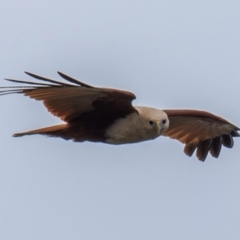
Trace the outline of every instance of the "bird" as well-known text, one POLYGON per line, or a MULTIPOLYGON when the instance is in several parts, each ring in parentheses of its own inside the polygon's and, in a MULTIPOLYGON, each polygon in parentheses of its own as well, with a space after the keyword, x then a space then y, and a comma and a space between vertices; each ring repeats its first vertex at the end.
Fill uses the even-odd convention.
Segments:
POLYGON ((240 137, 239 132, 240 128, 231 123, 223 118, 206 111, 191 109, 170 109, 162 110, 150 107, 142 106, 133 106, 132 101, 137 97, 133 93, 128 91, 110 88, 95 87, 78 80, 61 72, 57 73, 66 81, 58 81, 28 72, 24 72, 39 81, 29 81, 12 79, 6 78, 5 80, 20 84, 28 84, 19 86, 0 87, 0 96, 3 95, 20 93, 33 99, 42 101, 49 112, 61 119, 64 123, 56 125, 14 134, 13 137, 18 137, 37 134, 53 137, 59 137, 66 140, 72 140, 76 142, 82 142, 86 141, 95 142, 99 142, 116 145, 120 144, 135 143, 155 139, 160 136, 165 136, 179 141, 185 145, 184 152, 187 156, 192 156, 195 151, 198 160, 205 161, 209 152, 213 157, 218 158, 222 147, 233 148, 233 137, 240 137))

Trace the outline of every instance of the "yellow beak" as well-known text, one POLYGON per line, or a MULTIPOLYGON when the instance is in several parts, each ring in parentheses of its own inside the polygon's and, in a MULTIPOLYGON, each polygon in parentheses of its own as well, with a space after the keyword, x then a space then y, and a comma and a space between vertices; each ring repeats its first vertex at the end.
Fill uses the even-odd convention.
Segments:
POLYGON ((161 121, 156 121, 156 126, 158 135, 162 134, 161 133, 161 129, 162 131, 161 126, 161 121))

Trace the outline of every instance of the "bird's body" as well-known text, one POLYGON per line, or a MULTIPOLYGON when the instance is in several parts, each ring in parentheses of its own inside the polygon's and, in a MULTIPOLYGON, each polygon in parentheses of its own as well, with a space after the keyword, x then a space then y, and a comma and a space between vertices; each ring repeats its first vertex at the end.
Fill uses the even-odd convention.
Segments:
POLYGON ((114 123, 106 129, 106 143, 117 144, 134 143, 143 141, 157 138, 164 132, 167 130, 169 123, 166 113, 160 110, 154 108, 146 107, 135 106, 135 108, 138 112, 131 113, 131 114, 124 118, 120 119, 114 123), (157 119, 154 122, 153 119, 157 119))
POLYGON ((185 144, 184 152, 190 157, 197 148, 197 159, 204 161, 209 151, 214 158, 219 156, 222 145, 229 148, 233 146, 233 137, 239 136, 238 132, 239 128, 222 118, 204 111, 194 110, 161 110, 149 107, 145 107, 133 106, 131 102, 135 99, 135 95, 130 92, 121 90, 105 88, 97 88, 84 83, 62 73, 59 73, 68 83, 61 82, 26 72, 30 76, 47 83, 40 82, 40 83, 9 79, 9 81, 20 83, 29 84, 29 86, 13 86, 5 88, 1 87, 0 95, 16 93, 21 93, 34 99, 43 101, 46 108, 54 115, 61 118, 65 123, 58 125, 14 134, 15 137, 37 134, 53 137, 60 137, 67 140, 71 139, 77 142, 89 141, 96 142, 102 142, 112 144, 117 144, 134 143, 157 138, 161 135, 176 139, 185 144))
POLYGON ((144 107, 134 107, 140 112, 134 112, 129 115, 111 123, 103 129, 98 123, 98 119, 95 119, 95 122, 86 124, 86 125, 78 123, 62 124, 34 130, 21 133, 14 134, 15 137, 38 134, 54 137, 61 137, 66 140, 72 139, 78 142, 88 141, 95 142, 103 142, 111 144, 118 144, 135 143, 152 139, 159 137, 163 132, 167 130, 168 126, 168 121, 166 113, 160 110, 152 108, 144 107), (151 119, 158 119, 159 123, 155 123, 151 119), (155 118, 151 117, 150 114, 154 111, 155 118), (146 113, 149 114, 142 115, 146 113))

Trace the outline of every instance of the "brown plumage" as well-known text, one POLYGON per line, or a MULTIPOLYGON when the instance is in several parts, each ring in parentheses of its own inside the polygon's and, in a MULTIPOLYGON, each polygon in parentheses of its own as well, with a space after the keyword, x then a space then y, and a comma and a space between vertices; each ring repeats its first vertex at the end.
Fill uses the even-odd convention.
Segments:
POLYGON ((209 151, 213 157, 218 157, 220 153, 222 145, 229 148, 233 147, 233 137, 240 136, 238 132, 239 128, 220 117, 204 111, 192 110, 162 110, 144 107, 136 107, 132 106, 132 102, 135 98, 134 94, 130 92, 121 90, 105 88, 97 88, 84 83, 62 73, 58 72, 60 76, 67 80, 67 83, 61 82, 26 72, 29 75, 41 81, 40 83, 10 79, 6 80, 18 83, 30 84, 27 86, 13 86, 5 88, 1 88, 0 95, 16 93, 21 93, 34 99, 41 100, 50 113, 62 119, 66 123, 16 134, 13 135, 16 137, 27 135, 38 134, 56 137, 60 137, 67 140, 72 139, 80 142, 85 141, 102 142, 114 144, 119 144, 137 142, 156 138, 161 135, 176 139, 185 144, 184 152, 190 157, 196 149, 196 154, 199 160, 204 161, 209 151))
POLYGON ((162 134, 171 138, 176 139, 185 144, 184 152, 190 157, 197 148, 197 155, 198 159, 204 161, 206 158, 209 151, 212 156, 217 158, 219 156, 222 145, 229 148, 233 148, 233 141, 232 137, 239 136, 238 132, 239 128, 222 118, 212 114, 204 111, 190 110, 163 110, 167 113, 170 123, 168 130, 162 134))

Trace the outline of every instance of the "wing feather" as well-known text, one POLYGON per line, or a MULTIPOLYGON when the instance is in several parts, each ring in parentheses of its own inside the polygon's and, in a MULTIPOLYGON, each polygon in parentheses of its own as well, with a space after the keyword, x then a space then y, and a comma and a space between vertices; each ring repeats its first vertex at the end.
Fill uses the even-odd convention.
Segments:
POLYGON ((212 140, 213 139, 209 139, 199 142, 197 149, 197 151, 196 156, 197 156, 199 160, 204 161, 206 158, 208 154, 208 152, 211 146, 212 140))
POLYGON ((222 145, 229 148, 233 148, 233 137, 240 136, 238 132, 240 129, 226 120, 220 117, 210 113, 204 111, 192 110, 181 110, 162 110, 167 113, 170 123, 170 125, 168 129, 163 135, 171 138, 176 139, 185 144, 184 152, 190 157, 197 148, 197 152, 196 154, 199 160, 204 161, 206 158, 209 151, 212 156, 217 158, 220 153, 222 145))
POLYGON ((222 137, 217 137, 213 139, 212 142, 210 149, 210 152, 213 157, 218 158, 219 155, 221 150, 222 144, 222 137))
POLYGON ((233 146, 233 139, 231 135, 229 134, 224 134, 222 137, 223 142, 222 140, 223 147, 224 146, 228 148, 232 148, 233 146))
POLYGON ((89 85, 73 78, 63 73, 58 72, 60 76, 67 80, 67 83, 58 81, 27 72, 25 73, 34 78, 40 80, 40 82, 34 82, 11 79, 6 79, 6 80, 18 83, 30 84, 26 86, 20 86, 5 88, 7 87, 1 88, 0 95, 16 93, 21 93, 34 99, 42 101, 48 110, 54 115, 61 118, 62 120, 68 122, 85 121, 87 122, 90 118, 93 122, 93 119, 97 120, 96 117, 100 118, 108 124, 118 118, 123 117, 137 110, 132 105, 132 101, 136 98, 134 94, 130 92, 116 89, 98 88, 89 85))

